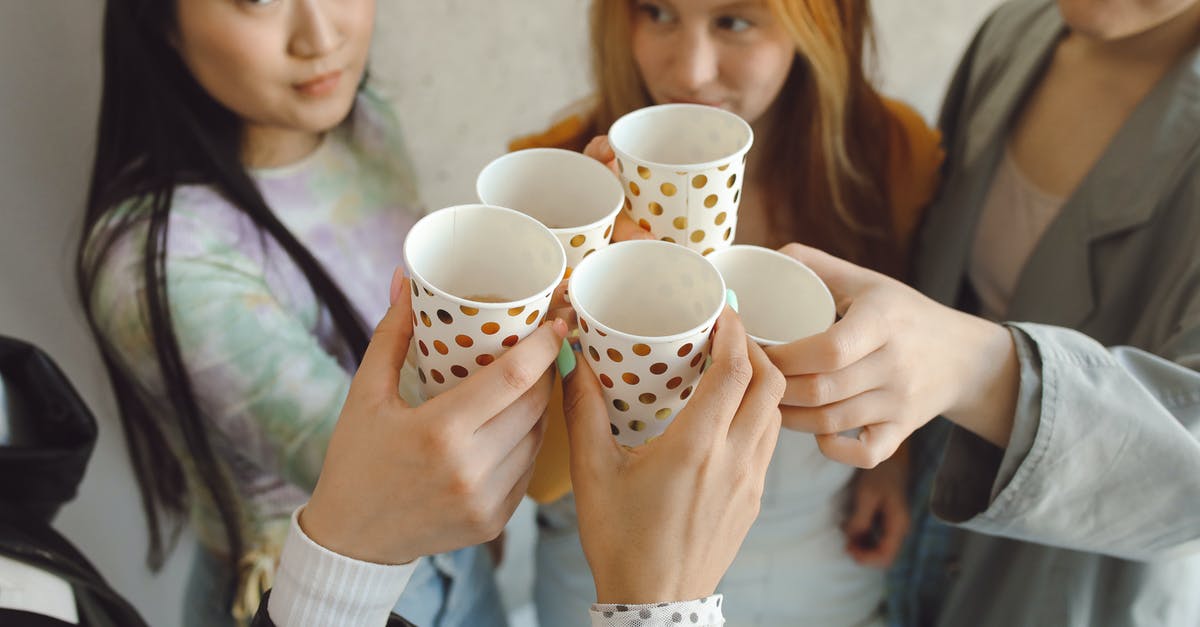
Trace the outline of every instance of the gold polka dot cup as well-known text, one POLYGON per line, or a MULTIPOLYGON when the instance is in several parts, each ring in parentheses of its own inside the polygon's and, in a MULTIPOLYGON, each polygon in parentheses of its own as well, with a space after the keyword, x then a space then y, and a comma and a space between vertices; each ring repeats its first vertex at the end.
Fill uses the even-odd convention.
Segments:
POLYGON ((769 346, 786 344, 825 331, 834 323, 836 316, 835 302, 827 286, 812 270, 794 258, 779 252, 758 246, 738 245, 710 254, 707 258, 721 274, 727 287, 736 294, 739 306, 739 314, 749 336, 760 345, 769 346))
POLYGON ((622 184, 627 198, 626 209, 632 219, 666 241, 684 245, 705 255, 730 246, 736 234, 737 216, 747 154, 753 142, 753 133, 749 125, 737 115, 714 107, 686 104, 670 104, 643 108, 620 118, 610 129, 608 139, 616 155, 622 184))
POLYGON ((546 315, 555 288, 562 279, 565 267, 565 254, 557 238, 539 221, 511 209, 485 205, 463 205, 440 210, 421 219, 410 231, 404 243, 404 262, 411 277, 415 358, 422 393, 426 399, 448 390, 478 369, 489 364, 536 329, 546 315))
POLYGON ((709 355, 713 326, 724 306, 725 286, 716 268, 695 251, 661 242, 644 240, 616 243, 582 261, 569 281, 568 296, 578 316, 583 356, 600 381, 608 409, 613 434, 621 445, 640 446, 662 434, 696 389, 709 355))
POLYGON ((481 171, 476 183, 477 193, 483 203, 511 208, 531 216, 546 225, 559 239, 566 253, 568 278, 583 258, 608 245, 616 218, 624 203, 624 195, 619 181, 608 168, 594 159, 575 152, 558 149, 528 149, 507 154, 493 161, 481 171))

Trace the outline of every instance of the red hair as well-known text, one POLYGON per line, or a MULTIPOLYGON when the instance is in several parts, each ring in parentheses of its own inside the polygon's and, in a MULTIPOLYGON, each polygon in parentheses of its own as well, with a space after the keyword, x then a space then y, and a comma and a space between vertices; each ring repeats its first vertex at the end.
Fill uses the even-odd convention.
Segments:
MULTIPOLYGON (((863 60, 871 40, 871 17, 867 0, 763 0, 796 45, 796 61, 772 108, 776 115, 771 136, 758 138, 752 159, 758 161, 757 173, 767 194, 773 226, 791 234, 791 239, 815 246, 853 262, 901 278, 907 272, 886 192, 886 183, 890 117, 883 100, 867 78, 863 60)), ((604 132, 620 115, 653 104, 632 54, 631 33, 634 18, 631 0, 595 0, 592 5, 591 26, 592 60, 598 100, 593 115, 594 130, 604 132)))

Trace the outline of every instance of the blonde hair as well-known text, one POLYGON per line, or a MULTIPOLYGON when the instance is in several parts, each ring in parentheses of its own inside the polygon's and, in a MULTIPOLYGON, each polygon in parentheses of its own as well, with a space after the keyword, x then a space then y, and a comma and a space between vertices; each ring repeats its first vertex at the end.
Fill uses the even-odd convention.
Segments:
MULTIPOLYGON (((763 0, 796 45, 797 59, 773 107, 778 113, 771 137, 761 138, 751 158, 760 162, 761 179, 773 205, 791 208, 790 212, 770 214, 796 239, 896 277, 906 273, 885 191, 889 118, 884 102, 867 78, 863 60, 871 40, 871 19, 867 0, 763 0)), ((602 133, 623 114, 653 104, 632 53, 632 0, 594 0, 591 9, 592 68, 597 92, 592 129, 602 133)))

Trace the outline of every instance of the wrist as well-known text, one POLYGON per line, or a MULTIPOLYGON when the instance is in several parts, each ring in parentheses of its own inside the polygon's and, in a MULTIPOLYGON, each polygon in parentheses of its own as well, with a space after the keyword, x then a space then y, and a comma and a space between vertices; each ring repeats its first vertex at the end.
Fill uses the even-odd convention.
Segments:
MULTIPOLYGON (((663 578, 653 577, 640 580, 626 576, 604 577, 596 576, 596 592, 598 604, 615 604, 634 605, 684 601, 711 596, 715 590, 715 584, 707 584, 694 582, 670 581, 663 578)), ((629 572, 646 572, 643 564, 641 568, 636 568, 629 572)))
POLYGON ((1020 369, 1015 344, 1010 331, 1004 326, 962 313, 966 329, 961 346, 965 348, 963 378, 955 400, 944 414, 951 421, 1002 448, 1007 446, 1011 432, 1020 382, 1020 369))
POLYGON ((316 544, 332 552, 355 560, 379 564, 407 564, 421 556, 402 550, 386 549, 377 542, 372 541, 372 534, 362 525, 356 523, 346 510, 328 505, 315 494, 309 503, 301 509, 297 521, 303 533, 316 544))

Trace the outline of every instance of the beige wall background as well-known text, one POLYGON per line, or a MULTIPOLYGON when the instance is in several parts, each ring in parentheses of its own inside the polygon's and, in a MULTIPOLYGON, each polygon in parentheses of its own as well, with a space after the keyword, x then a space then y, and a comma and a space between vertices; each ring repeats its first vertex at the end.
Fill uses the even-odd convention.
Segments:
MULTIPOLYGON (((110 393, 72 293, 70 266, 87 179, 99 93, 99 36, 101 3, 94 0, 58 0, 54 2, 0 2, 0 306, 0 333, 33 341, 54 356, 98 414, 102 434, 78 498, 60 514, 56 525, 83 548, 114 586, 132 599, 153 626, 179 625, 183 581, 190 562, 190 536, 159 577, 144 569, 145 531, 110 393)), ((564 105, 586 94, 588 81, 585 44, 586 0, 381 0, 373 69, 380 89, 395 102, 405 126, 429 208, 474 200, 473 179, 481 167, 500 153, 511 136, 544 127, 564 105)), ((880 81, 886 91, 909 101, 932 119, 947 77, 977 24, 998 0, 875 0, 880 46, 880 81)), ((526 510, 514 522, 512 555, 502 574, 507 598, 516 605, 525 601, 528 578, 529 516, 526 510)))

